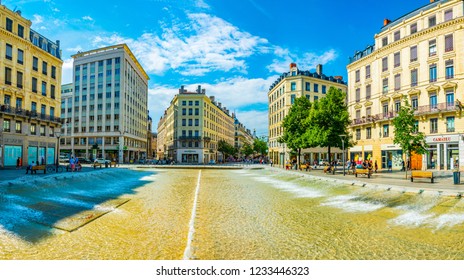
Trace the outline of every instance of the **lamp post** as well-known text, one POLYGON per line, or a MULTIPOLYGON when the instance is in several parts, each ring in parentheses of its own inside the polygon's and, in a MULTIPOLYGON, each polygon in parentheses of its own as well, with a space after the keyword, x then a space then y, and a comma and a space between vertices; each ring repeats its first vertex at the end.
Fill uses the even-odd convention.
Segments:
POLYGON ((59 132, 55 132, 55 136, 57 139, 57 145, 56 162, 56 172, 58 172, 59 161, 60 149, 60 141, 61 133, 59 132))
POLYGON ((345 155, 344 142, 347 135, 343 134, 339 135, 340 139, 341 137, 342 143, 342 149, 343 153, 342 157, 343 163, 342 162, 343 166, 343 174, 345 177, 345 155))

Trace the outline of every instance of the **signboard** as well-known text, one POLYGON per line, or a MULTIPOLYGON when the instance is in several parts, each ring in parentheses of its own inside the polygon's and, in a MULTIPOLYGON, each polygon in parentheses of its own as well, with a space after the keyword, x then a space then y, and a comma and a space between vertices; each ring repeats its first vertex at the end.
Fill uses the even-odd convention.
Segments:
POLYGON ((459 135, 447 135, 443 136, 441 135, 438 135, 434 136, 427 136, 426 138, 426 142, 429 143, 444 143, 455 142, 459 142, 459 135))

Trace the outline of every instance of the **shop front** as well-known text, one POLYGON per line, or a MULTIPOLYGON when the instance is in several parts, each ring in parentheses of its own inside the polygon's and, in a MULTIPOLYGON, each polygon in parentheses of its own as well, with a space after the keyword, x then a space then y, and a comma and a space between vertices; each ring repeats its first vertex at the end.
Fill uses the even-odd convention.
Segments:
POLYGON ((187 149, 179 149, 177 152, 178 156, 181 156, 177 160, 182 163, 196 164, 201 163, 203 162, 203 158, 200 158, 201 152, 201 150, 187 149))
POLYGON ((395 144, 382 144, 381 147, 381 158, 382 156, 381 168, 384 169, 401 170, 403 165, 403 152, 400 146, 395 144))
POLYGON ((452 170, 463 164, 460 164, 461 159, 460 155, 460 151, 463 147, 459 148, 462 143, 460 135, 454 134, 455 135, 437 136, 427 136, 426 139, 428 153, 423 158, 423 163, 428 169, 443 170, 452 170))
POLYGON ((363 147, 361 146, 355 146, 349 149, 349 160, 354 160, 356 164, 361 164, 364 159, 363 152, 363 147))

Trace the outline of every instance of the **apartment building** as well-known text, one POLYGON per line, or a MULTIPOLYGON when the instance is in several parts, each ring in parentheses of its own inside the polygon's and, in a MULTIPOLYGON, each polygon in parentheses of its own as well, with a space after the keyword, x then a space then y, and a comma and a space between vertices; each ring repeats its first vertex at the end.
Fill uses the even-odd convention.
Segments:
POLYGON ((30 20, 23 18, 20 11, 13 11, 0 4, 0 167, 16 166, 19 158, 24 166, 33 162, 52 164, 56 161, 57 138, 61 122, 59 108, 60 103, 62 60, 59 41, 53 42, 32 29, 30 20))
POLYGON ((148 116, 147 104, 148 100, 148 76, 126 44, 122 44, 79 53, 73 56, 73 81, 72 97, 62 101, 62 112, 65 112, 65 124, 63 128, 63 136, 61 140, 61 151, 81 157, 114 159, 120 162, 133 162, 147 157, 147 138, 148 116))
POLYGON ((347 67, 348 71, 349 90, 348 103, 352 120, 351 131, 357 145, 350 149, 350 157, 356 159, 371 158, 379 163, 379 167, 387 168, 390 160, 394 169, 400 169, 404 159, 400 146, 393 143, 394 131, 392 120, 407 99, 415 110, 417 130, 425 133, 429 151, 425 156, 413 155, 412 162, 412 169, 427 169, 452 170, 457 158, 462 169, 464 165, 464 147, 463 137, 464 123, 461 119, 464 81, 464 71, 462 62, 464 58, 463 0, 443 0, 431 2, 393 21, 386 19, 378 34, 374 35, 375 43, 364 50, 356 52, 347 67))
MULTIPOLYGON (((312 102, 324 97, 330 87, 341 89, 345 94, 348 87, 341 76, 328 76, 324 74, 322 65, 317 65, 316 72, 305 71, 299 70, 296 63, 291 63, 289 72, 284 73, 270 86, 268 94, 269 110, 269 156, 275 164, 281 165, 291 158, 291 150, 287 148, 285 144, 279 143, 278 140, 283 134, 282 122, 296 98, 304 96, 312 102)), ((302 150, 303 159, 313 162, 328 159, 327 148, 322 147, 306 149, 302 150)), ((331 150, 335 157, 330 157, 341 159, 341 149, 333 148, 331 150)))
POLYGON ((239 157, 243 157, 244 156, 241 152, 241 150, 245 144, 252 146, 256 137, 255 136, 251 131, 250 129, 249 129, 236 118, 235 114, 232 114, 235 120, 234 122, 235 132, 235 136, 234 147, 239 151, 238 155, 239 157))
POLYGON ((174 160, 180 163, 208 163, 212 161, 218 162, 224 160, 223 156, 218 150, 218 141, 223 140, 234 146, 234 119, 230 114, 229 110, 219 102, 215 101, 215 98, 206 96, 206 90, 199 86, 195 92, 191 92, 187 90, 182 86, 161 118, 158 128, 158 155, 160 159, 174 160))

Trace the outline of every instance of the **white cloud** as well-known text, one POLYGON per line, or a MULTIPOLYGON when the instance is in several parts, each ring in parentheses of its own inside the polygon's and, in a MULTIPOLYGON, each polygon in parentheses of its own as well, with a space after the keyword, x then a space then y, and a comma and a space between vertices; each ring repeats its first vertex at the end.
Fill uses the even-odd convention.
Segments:
POLYGON ((73 63, 73 59, 71 58, 70 58, 63 61, 62 72, 62 84, 64 84, 71 83, 72 81, 73 63))
POLYGON ((339 56, 335 50, 331 49, 320 54, 312 53, 305 53, 301 55, 292 54, 288 50, 277 47, 274 53, 279 57, 273 59, 273 63, 267 66, 270 71, 278 73, 289 72, 289 64, 293 62, 297 63, 299 69, 309 70, 315 68, 318 63, 323 65, 334 60, 339 56))
POLYGON ((76 53, 80 51, 83 51, 84 50, 82 46, 79 45, 71 48, 67 48, 66 51, 74 53, 76 53))
POLYGON ((95 20, 91 17, 89 16, 85 16, 81 18, 84 20, 91 21, 95 20))
POLYGON ((43 17, 37 14, 34 14, 33 16, 32 23, 33 27, 35 25, 37 25, 43 22, 43 17))
POLYGON ((169 28, 164 28, 162 34, 146 33, 137 39, 126 38, 116 35, 95 37, 94 43, 97 47, 110 44, 127 43, 132 50, 143 64, 146 72, 162 75, 167 69, 172 69, 183 75, 190 76, 202 76, 209 72, 220 71, 228 72, 233 71, 247 73, 247 65, 245 59, 256 54, 267 52, 267 40, 242 31, 220 18, 202 13, 188 14, 189 23, 173 25, 169 28))
POLYGON ((196 0, 195 3, 196 7, 204 9, 210 9, 210 6, 203 0, 196 0))
POLYGON ((263 111, 252 110, 250 111, 236 111, 237 117, 241 123, 247 127, 253 133, 254 130, 256 130, 256 134, 258 137, 263 136, 267 136, 268 134, 268 114, 267 110, 263 111))

